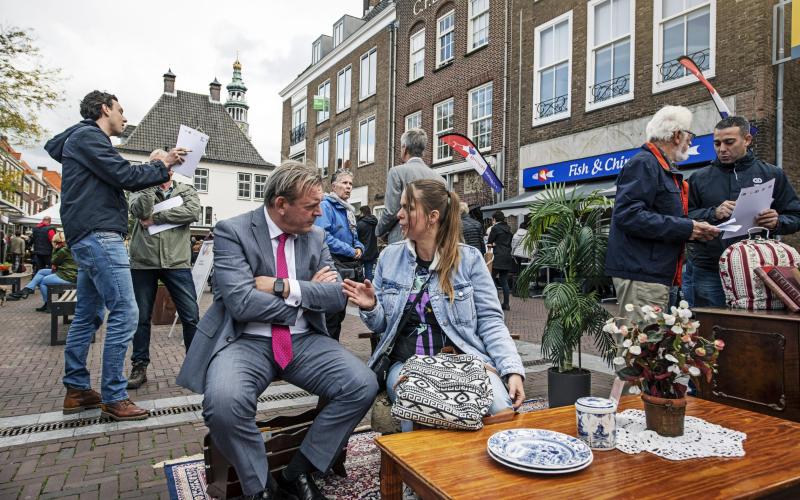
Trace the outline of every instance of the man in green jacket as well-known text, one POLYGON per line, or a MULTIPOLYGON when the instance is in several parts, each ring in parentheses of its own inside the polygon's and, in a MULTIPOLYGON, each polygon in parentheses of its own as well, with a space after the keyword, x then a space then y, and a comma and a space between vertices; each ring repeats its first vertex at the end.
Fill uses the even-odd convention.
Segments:
MULTIPOLYGON (((190 224, 197 221, 201 207, 197 192, 192 186, 174 181, 170 178, 166 183, 133 193, 130 198, 130 212, 134 221, 129 248, 134 293, 139 310, 138 325, 133 339, 132 368, 128 381, 127 389, 136 389, 147 381, 146 373, 150 360, 149 353, 151 329, 151 317, 159 280, 165 284, 175 305, 182 324, 184 345, 187 351, 194 336, 199 318, 199 310, 191 271, 190 224), (159 203, 178 198, 182 201, 167 210, 155 211, 154 206, 159 203), (163 224, 176 226, 156 232, 163 224)), ((150 161, 161 158, 166 152, 157 149, 150 155, 150 161)))

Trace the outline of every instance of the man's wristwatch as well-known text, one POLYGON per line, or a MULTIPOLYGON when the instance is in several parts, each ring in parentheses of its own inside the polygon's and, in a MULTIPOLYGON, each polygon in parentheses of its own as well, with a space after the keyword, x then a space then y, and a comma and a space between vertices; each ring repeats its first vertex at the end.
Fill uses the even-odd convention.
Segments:
POLYGON ((277 296, 283 299, 283 295, 285 290, 285 282, 283 278, 277 278, 274 283, 273 286, 273 293, 277 296))

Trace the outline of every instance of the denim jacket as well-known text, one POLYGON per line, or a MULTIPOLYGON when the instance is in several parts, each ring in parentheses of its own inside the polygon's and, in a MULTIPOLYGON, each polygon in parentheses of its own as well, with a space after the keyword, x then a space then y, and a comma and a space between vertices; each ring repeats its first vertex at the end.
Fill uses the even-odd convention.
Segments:
MULTIPOLYGON (((475 355, 495 368, 502 377, 516 373, 524 377, 525 371, 515 345, 504 322, 503 315, 494 284, 480 252, 471 246, 459 244, 461 257, 458 269, 453 272, 452 279, 455 295, 453 303, 440 287, 439 277, 436 271, 437 257, 431 265, 431 277, 428 290, 433 311, 442 329, 450 340, 464 353, 475 355)), ((361 310, 360 316, 369 329, 382 335, 378 345, 368 363, 371 368, 379 356, 388 349, 397 333, 397 328, 410 293, 416 265, 416 256, 413 243, 406 240, 389 245, 380 255, 376 269, 373 283, 377 299, 376 307, 371 310, 361 310)))

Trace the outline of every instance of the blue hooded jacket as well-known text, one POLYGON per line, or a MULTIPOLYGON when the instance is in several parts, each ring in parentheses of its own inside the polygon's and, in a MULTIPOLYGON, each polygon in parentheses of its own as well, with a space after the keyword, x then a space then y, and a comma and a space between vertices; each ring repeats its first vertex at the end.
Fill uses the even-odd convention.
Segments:
POLYGON ((136 191, 166 182, 169 178, 168 169, 163 162, 157 160, 147 164, 134 165, 120 156, 107 135, 102 131, 94 120, 86 119, 67 129, 47 142, 45 148, 52 158, 62 164, 62 187, 60 215, 68 245, 72 246, 93 231, 111 231, 126 235, 128 230, 128 206, 123 190, 136 191))
POLYGON ((364 252, 364 246, 358 238, 357 233, 355 228, 351 229, 349 223, 347 213, 348 209, 337 200, 327 194, 321 204, 322 211, 322 215, 316 219, 315 224, 323 229, 326 234, 326 242, 332 255, 341 258, 354 258, 356 248, 360 248, 364 252))

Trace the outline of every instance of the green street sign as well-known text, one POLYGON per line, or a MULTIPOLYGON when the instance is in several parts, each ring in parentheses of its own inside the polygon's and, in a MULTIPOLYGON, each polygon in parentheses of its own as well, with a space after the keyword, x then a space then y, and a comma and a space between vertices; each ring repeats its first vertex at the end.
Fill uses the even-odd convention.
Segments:
POLYGON ((326 111, 329 106, 329 99, 324 96, 315 95, 313 98, 313 110, 318 111, 326 111))

